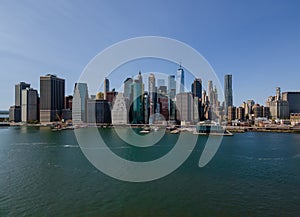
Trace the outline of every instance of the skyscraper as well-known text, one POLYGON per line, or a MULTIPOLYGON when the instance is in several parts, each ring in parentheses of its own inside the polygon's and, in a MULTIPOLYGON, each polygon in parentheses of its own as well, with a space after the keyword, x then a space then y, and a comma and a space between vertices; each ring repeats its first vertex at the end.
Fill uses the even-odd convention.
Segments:
POLYGON ((27 89, 25 88, 30 88, 30 84, 23 82, 21 82, 15 85, 15 106, 21 106, 22 102, 22 90, 27 89))
POLYGON ((133 93, 133 123, 135 124, 139 124, 143 123, 144 119, 143 106, 144 108, 143 101, 143 92, 142 87, 143 89, 143 84, 141 83, 141 79, 139 78, 140 79, 135 79, 132 85, 133 93))
POLYGON ((110 84, 109 86, 109 81, 106 77, 104 80, 104 98, 106 101, 107 97, 107 92, 109 92, 109 88, 110 84))
POLYGON ((175 75, 169 75, 168 78, 168 92, 170 99, 175 99, 176 91, 176 86, 175 75))
POLYGON ((132 95, 131 91, 131 87, 133 82, 133 79, 131 78, 127 78, 124 82, 124 97, 128 98, 129 100, 130 98, 131 93, 132 95))
POLYGON ((202 113, 201 115, 202 107, 201 103, 202 99, 202 80, 200 78, 196 78, 198 79, 195 79, 191 86, 191 91, 193 95, 194 101, 194 121, 200 121, 198 120, 202 119, 202 113))
POLYGON ((22 91, 22 97, 21 116, 22 122, 25 122, 38 121, 38 91, 31 88, 27 88, 23 90, 22 91))
POLYGON ((84 122, 86 122, 87 114, 87 108, 88 92, 88 88, 86 83, 76 83, 74 87, 74 93, 72 107, 72 116, 73 122, 76 126, 76 124, 80 124, 84 122))
POLYGON ((155 113, 156 105, 157 101, 156 97, 157 95, 155 85, 155 75, 152 73, 151 72, 148 78, 148 90, 150 105, 150 115, 156 114, 155 113))
POLYGON ((177 71, 178 89, 177 87, 178 91, 176 92, 181 93, 185 92, 184 91, 185 86, 183 85, 185 84, 184 77, 184 71, 182 67, 181 68, 181 64, 179 68, 177 71))
POLYGON ((176 94, 176 109, 177 107, 176 119, 181 122, 181 125, 184 122, 188 122, 193 121, 194 107, 193 98, 191 93, 178 93, 180 94, 176 94))
POLYGON ((123 93, 118 93, 118 95, 116 96, 114 104, 112 110, 111 109, 112 123, 114 125, 123 125, 128 124, 129 119, 128 108, 128 99, 123 96, 123 93))
POLYGON ((229 106, 233 106, 233 101, 232 84, 232 76, 231 74, 227 74, 225 75, 224 86, 225 102, 225 115, 229 115, 228 114, 227 110, 229 106))
POLYGON ((282 95, 282 100, 284 101, 288 101, 289 103, 289 113, 300 113, 300 92, 283 92, 282 95))
POLYGON ((209 102, 212 106, 213 102, 213 83, 210 79, 208 82, 207 93, 209 102))
POLYGON ((195 79, 193 83, 191 85, 191 91, 194 97, 202 98, 202 80, 200 78, 196 78, 198 79, 195 79))
POLYGON ((41 76, 40 79, 40 121, 43 122, 52 122, 60 119, 62 109, 64 108, 65 86, 65 80, 57 77, 56 75, 47 74, 46 76, 41 76))

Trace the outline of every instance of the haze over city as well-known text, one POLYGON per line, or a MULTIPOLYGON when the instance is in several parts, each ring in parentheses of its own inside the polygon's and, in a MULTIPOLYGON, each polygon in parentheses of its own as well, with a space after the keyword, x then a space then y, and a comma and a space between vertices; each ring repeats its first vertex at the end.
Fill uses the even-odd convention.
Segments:
MULTIPOLYGON (((137 1, 125 2, 97 1, 81 2, 77 1, 43 2, 34 1, 18 2, 3 1, 0 10, 0 49, 2 73, 0 97, 0 110, 7 110, 14 102, 14 85, 21 81, 31 83, 32 87, 39 89, 39 76, 49 73, 56 74, 66 79, 66 94, 73 94, 74 85, 87 63, 96 55, 107 47, 122 40, 138 36, 155 35, 173 38, 188 44, 202 54, 212 66, 222 83, 225 74, 233 74, 234 105, 238 105, 248 99, 253 99, 259 103, 264 104, 268 96, 274 94, 276 86, 280 86, 283 91, 296 91, 300 88, 298 82, 300 64, 299 60, 300 50, 299 35, 299 3, 295 1, 253 1, 249 2, 231 1, 215 1, 187 2, 182 1, 162 2, 158 1, 144 2, 137 1)), ((154 71, 167 71, 171 74, 176 73, 176 66, 172 72, 168 67, 159 69, 138 65, 125 72, 131 75, 136 75, 138 68, 145 72, 154 71)))

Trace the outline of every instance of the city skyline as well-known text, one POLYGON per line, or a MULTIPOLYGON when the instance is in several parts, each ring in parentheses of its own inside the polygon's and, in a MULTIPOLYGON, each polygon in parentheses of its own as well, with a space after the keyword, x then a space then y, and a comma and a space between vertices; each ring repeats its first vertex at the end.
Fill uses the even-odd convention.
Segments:
MULTIPOLYGON (((33 78, 45 73, 58 74, 66 80, 66 94, 73 94, 73 85, 78 79, 83 69, 92 58, 105 48, 119 41, 134 37, 148 35, 155 35, 173 38, 187 43, 203 55, 213 67, 220 80, 228 73, 234 75, 233 86, 234 104, 238 105, 247 99, 253 99, 260 104, 264 104, 265 98, 273 92, 274 87, 279 86, 285 91, 298 91, 298 80, 300 64, 298 60, 300 44, 299 39, 300 33, 299 26, 300 14, 298 13, 299 3, 292 1, 284 2, 262 1, 254 1, 243 3, 236 1, 232 1, 225 3, 221 1, 206 2, 202 1, 189 3, 176 1, 169 4, 158 2, 132 2, 133 7, 128 7, 126 2, 92 2, 88 4, 77 2, 42 3, 37 1, 14 3, 7 1, 2 3, 0 10, 0 22, 1 26, 0 37, 1 48, 0 48, 2 75, 6 77, 1 81, 0 110, 7 110, 13 103, 14 92, 12 87, 19 81, 30 82, 35 89, 39 89, 39 82, 33 78), (184 16, 177 16, 183 8, 190 12, 184 16), (155 11, 155 15, 150 13, 146 11, 155 11)), ((150 67, 145 67, 145 71, 158 71, 150 67)), ((132 68, 130 73, 135 73, 136 69, 132 68)))

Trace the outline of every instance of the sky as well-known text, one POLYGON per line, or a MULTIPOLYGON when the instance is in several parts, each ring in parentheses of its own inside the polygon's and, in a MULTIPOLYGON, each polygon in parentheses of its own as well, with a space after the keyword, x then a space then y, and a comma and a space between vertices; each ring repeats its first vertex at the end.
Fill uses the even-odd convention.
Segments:
MULTIPOLYGON (((141 36, 159 36, 172 38, 188 44, 204 56, 211 65, 223 85, 224 74, 233 74, 234 104, 238 106, 248 99, 254 99, 257 103, 264 104, 268 96, 275 94, 275 87, 280 86, 283 91, 300 91, 300 5, 299 1, 258 0, 240 1, 227 0, 219 1, 212 0, 186 1, 162 0, 142 1, 118 1, 66 0, 42 1, 23 0, 16 1, 0 0, 0 97, 0 110, 7 110, 14 102, 14 85, 22 81, 30 83, 32 87, 39 90, 39 77, 48 73, 52 73, 66 79, 66 94, 72 94, 74 85, 85 67, 93 57, 106 48, 120 41, 141 36)), ((152 70, 149 66, 145 69, 140 65, 140 70, 152 70)), ((137 73, 133 70, 127 73, 133 75, 137 73)), ((175 66, 173 75, 177 73, 175 66)), ((112 80, 111 87, 115 86, 112 80)))

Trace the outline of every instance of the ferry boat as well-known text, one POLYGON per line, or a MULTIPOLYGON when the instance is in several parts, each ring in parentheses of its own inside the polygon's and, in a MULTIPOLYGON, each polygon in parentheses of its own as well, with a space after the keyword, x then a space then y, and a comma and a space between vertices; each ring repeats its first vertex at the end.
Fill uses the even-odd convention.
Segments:
POLYGON ((196 132, 195 130, 194 134, 201 135, 212 135, 227 136, 232 136, 233 134, 227 130, 224 129, 221 125, 214 123, 210 123, 200 122, 200 123, 196 125, 196 132))

